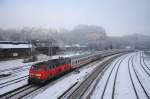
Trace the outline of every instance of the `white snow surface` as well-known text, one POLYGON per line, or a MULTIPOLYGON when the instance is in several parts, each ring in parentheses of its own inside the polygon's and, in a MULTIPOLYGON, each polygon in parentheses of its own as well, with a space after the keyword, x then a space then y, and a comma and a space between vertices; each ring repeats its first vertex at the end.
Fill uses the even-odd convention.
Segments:
POLYGON ((24 66, 28 66, 33 64, 37 62, 24 63, 23 64, 23 59, 17 59, 15 60, 1 61, 0 62, 0 70, 8 69, 15 68, 19 68, 24 66))
POLYGON ((56 99, 65 91, 71 87, 74 83, 79 82, 83 80, 93 71, 95 67, 97 67, 98 64, 100 64, 100 62, 95 65, 89 67, 88 65, 87 68, 85 68, 81 70, 80 69, 80 73, 76 73, 72 74, 69 76, 63 79, 57 83, 47 89, 47 90, 40 94, 35 97, 34 99, 51 99, 49 98, 54 99, 56 99))
MULTIPOLYGON (((144 88, 148 95, 149 97, 150 95, 150 88, 149 84, 150 80, 150 76, 146 73, 142 67, 142 65, 143 65, 146 71, 150 74, 150 70, 147 69, 142 60, 140 65, 140 57, 143 58, 144 58, 145 63, 150 67, 150 59, 146 58, 146 55, 142 55, 145 57, 142 57, 139 54, 144 52, 135 52, 125 55, 124 55, 118 58, 113 62, 111 63, 109 67, 105 72, 102 77, 99 81, 92 95, 91 94, 91 99, 100 99, 103 92, 104 88, 106 84, 107 79, 114 65, 116 66, 113 71, 108 82, 108 84, 105 91, 103 99, 112 99, 112 95, 113 87, 114 80, 117 68, 119 65, 120 59, 124 59, 123 60, 120 65, 118 72, 114 94, 114 98, 117 99, 136 99, 135 91, 134 91, 129 74, 128 66, 128 62, 131 57, 133 56, 133 65, 138 76, 144 88)), ((56 99, 64 92, 74 84, 74 83, 83 81, 102 61, 101 62, 95 63, 97 64, 92 63, 84 67, 79 69, 80 73, 73 72, 66 76, 66 75, 62 78, 64 79, 58 79, 58 81, 54 84, 41 93, 34 97, 34 99, 56 99)), ((133 70, 132 64, 130 59, 129 65, 129 69, 130 67, 131 74, 135 88, 140 99, 146 99, 146 96, 133 70)), ((20 58, 19 60, 1 61, 0 64, 0 70, 11 68, 16 66, 20 66, 24 65, 24 64, 20 58)), ((0 93, 1 94, 22 86, 27 84, 27 80, 25 80, 7 87, 1 88, 0 93)), ((28 75, 28 69, 25 71, 16 73, 9 78, 7 79, 0 79, 0 83, 1 83, 21 77, 28 75)), ((28 63, 26 64, 30 64, 32 63, 28 63)))
MULTIPOLYGON (((80 73, 74 73, 67 77, 61 80, 57 83, 52 86, 51 86, 46 90, 42 93, 38 95, 35 97, 33 98, 36 99, 56 99, 74 84, 74 83, 83 81, 91 72, 92 74, 92 72, 98 65, 102 63, 105 59, 104 60, 97 63, 93 65, 94 64, 89 64, 89 65, 84 67, 83 69, 79 69, 80 71, 80 73)), ((107 57, 106 59, 108 59, 107 57)))
MULTIPOLYGON (((131 59, 129 63, 129 69, 130 67, 131 74, 135 88, 137 92, 139 99, 146 99, 148 98, 144 92, 143 88, 142 88, 141 84, 143 85, 143 86, 145 90, 149 97, 150 95, 150 88, 149 84, 150 80, 150 76, 145 72, 140 63, 140 57, 143 58, 143 57, 139 56, 141 55, 139 54, 143 52, 136 52, 137 53, 132 53, 126 56, 128 57, 124 58, 120 65, 118 72, 118 74, 116 80, 115 88, 114 93, 114 99, 137 99, 135 92, 133 88, 129 74, 128 65, 129 57, 130 59, 133 55, 133 65, 141 83, 140 84, 136 76, 132 66, 131 59)), ((92 95, 91 94, 91 99, 101 99, 102 97, 102 93, 104 92, 104 88, 106 84, 106 81, 110 72, 112 69, 116 61, 114 61, 111 65, 106 71, 103 76, 98 83, 97 86, 94 91, 92 95)), ((108 84, 105 91, 103 99, 112 99, 113 85, 115 77, 114 75, 116 72, 116 67, 118 66, 119 62, 118 62, 112 73, 108 82, 108 84)), ((150 74, 150 71, 144 66, 144 67, 150 74)), ((144 65, 142 61, 141 63, 144 65)), ((119 61, 119 58, 118 59, 119 61)))
MULTIPOLYGON (((17 70, 10 70, 4 72, 4 73, 8 73, 11 72, 12 74, 10 76, 2 78, 0 78, 0 84, 4 83, 5 82, 9 81, 22 77, 26 76, 29 74, 29 70, 30 64, 31 65, 36 62, 25 63, 21 62, 24 60, 20 59, 16 59, 18 60, 1 61, 0 64, 1 70, 3 70, 12 68, 16 67, 14 68, 19 68, 18 70, 19 70, 17 73, 17 70), (25 65, 29 65, 29 66, 22 67, 24 66, 25 65), (22 68, 20 69, 21 66, 22 68)), ((70 78, 72 78, 72 76, 76 76, 76 80, 73 80, 68 78, 68 81, 66 78, 66 82, 69 82, 70 79, 71 83, 67 85, 69 86, 68 87, 72 86, 70 85, 79 80, 81 80, 89 74, 89 72, 95 68, 95 66, 88 68, 93 64, 89 64, 89 66, 85 66, 85 67, 83 70, 82 68, 79 70, 83 71, 79 73, 80 74, 74 73, 71 75, 70 74, 70 78), (80 76, 80 77, 78 76, 79 74, 80 76)), ((20 87, 27 84, 27 82, 28 84, 27 79, 26 79, 22 81, 8 86, 1 88, 0 87, 1 91, 0 89, 0 95, 10 91, 12 90, 20 87)), ((75 55, 80 55, 78 54, 69 54, 69 56, 72 55, 70 56, 75 55)), ((65 79, 63 83, 66 84, 65 81, 65 79)))

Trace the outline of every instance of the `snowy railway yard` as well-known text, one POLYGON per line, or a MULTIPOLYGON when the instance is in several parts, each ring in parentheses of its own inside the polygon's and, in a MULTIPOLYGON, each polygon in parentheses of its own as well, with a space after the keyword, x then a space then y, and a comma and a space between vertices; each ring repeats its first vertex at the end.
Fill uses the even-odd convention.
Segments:
MULTIPOLYGON (((27 99, 150 99, 150 88, 149 84, 150 80, 150 56, 149 56, 142 51, 138 51, 140 52, 134 52, 118 56, 116 55, 104 58, 104 59, 93 62, 76 70, 66 74, 61 77, 57 79, 52 80, 48 83, 41 85, 28 84, 27 78, 28 79, 29 68, 32 63, 28 64, 24 64, 22 68, 16 67, 10 68, 12 69, 7 68, 7 64, 5 64, 5 66, 4 70, 0 70, 2 72, 6 72, 6 74, 13 73, 10 75, 5 76, 7 77, 0 77, 0 99, 16 99, 20 98, 27 99)), ((8 64, 9 65, 11 64, 11 60, 8 64)), ((3 64, 1 63, 0 63, 1 66, 3 64)))

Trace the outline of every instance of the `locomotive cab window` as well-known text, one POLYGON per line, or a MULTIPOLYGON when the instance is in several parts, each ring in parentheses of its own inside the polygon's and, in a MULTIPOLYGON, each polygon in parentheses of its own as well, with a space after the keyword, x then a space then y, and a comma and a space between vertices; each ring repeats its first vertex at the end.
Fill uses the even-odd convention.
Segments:
POLYGON ((46 68, 45 64, 41 63, 40 64, 36 64, 31 67, 32 70, 45 70, 46 68))

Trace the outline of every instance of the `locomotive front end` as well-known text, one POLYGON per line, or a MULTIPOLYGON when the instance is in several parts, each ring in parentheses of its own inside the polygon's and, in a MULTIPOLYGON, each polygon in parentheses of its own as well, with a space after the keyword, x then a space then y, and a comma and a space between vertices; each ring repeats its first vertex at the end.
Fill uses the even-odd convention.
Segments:
POLYGON ((46 81, 45 72, 46 68, 45 70, 46 66, 43 64, 34 64, 36 65, 32 65, 29 71, 29 77, 28 82, 31 83, 31 82, 38 83, 42 83, 46 81))

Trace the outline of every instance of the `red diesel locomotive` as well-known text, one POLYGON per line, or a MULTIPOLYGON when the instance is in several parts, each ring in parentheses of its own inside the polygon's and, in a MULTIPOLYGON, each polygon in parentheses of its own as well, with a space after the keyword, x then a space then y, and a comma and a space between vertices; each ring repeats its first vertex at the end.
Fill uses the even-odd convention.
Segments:
POLYGON ((69 58, 62 58, 60 59, 53 59, 48 61, 42 62, 32 65, 29 71, 29 77, 28 81, 29 83, 33 82, 37 83, 41 82, 39 83, 43 83, 49 79, 50 79, 59 75, 66 72, 71 70, 71 59, 69 58))

